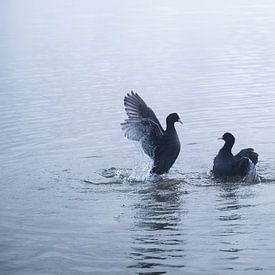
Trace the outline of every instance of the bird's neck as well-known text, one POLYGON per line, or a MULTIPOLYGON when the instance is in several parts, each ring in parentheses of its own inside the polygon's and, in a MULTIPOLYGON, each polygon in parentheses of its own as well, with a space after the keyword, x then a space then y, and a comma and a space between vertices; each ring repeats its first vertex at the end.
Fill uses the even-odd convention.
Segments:
POLYGON ((232 152, 231 151, 234 143, 229 143, 227 141, 221 149, 220 152, 224 154, 228 154, 232 155, 232 152))
POLYGON ((171 131, 175 130, 175 128, 174 123, 167 123, 166 130, 167 131, 171 131))

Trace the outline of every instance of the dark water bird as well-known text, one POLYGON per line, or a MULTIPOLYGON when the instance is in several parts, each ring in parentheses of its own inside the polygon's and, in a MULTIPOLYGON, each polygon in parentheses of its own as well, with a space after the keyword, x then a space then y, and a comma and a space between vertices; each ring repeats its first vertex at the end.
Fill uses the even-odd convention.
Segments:
POLYGON ((224 140, 225 142, 224 146, 220 149, 218 155, 214 159, 213 173, 215 177, 230 177, 239 176, 244 177, 248 175, 254 169, 258 161, 258 154, 251 148, 247 148, 242 150, 234 156, 231 151, 233 146, 235 142, 235 138, 232 134, 227 132, 220 139, 224 140))
POLYGON ((163 129, 158 119, 152 109, 148 107, 142 98, 136 93, 132 92, 124 97, 124 105, 128 118, 121 125, 126 137, 131 140, 139 141, 144 151, 153 161, 153 166, 150 172, 152 174, 160 175, 166 173, 168 173, 178 156, 180 151, 180 142, 175 127, 175 122, 181 122, 180 117, 177 113, 172 113, 167 116, 166 121, 166 130, 163 129))

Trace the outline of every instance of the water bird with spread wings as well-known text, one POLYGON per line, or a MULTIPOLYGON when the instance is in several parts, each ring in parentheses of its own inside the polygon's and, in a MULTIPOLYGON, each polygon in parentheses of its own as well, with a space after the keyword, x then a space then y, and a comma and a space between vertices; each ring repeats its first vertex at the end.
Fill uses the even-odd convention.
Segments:
POLYGON ((158 119, 153 111, 138 94, 133 92, 129 93, 124 97, 124 105, 128 118, 121 125, 126 137, 131 140, 138 141, 141 145, 144 151, 153 161, 153 166, 150 172, 152 174, 160 175, 168 172, 178 157, 180 150, 180 142, 175 127, 175 122, 183 123, 181 122, 179 114, 175 113, 169 114, 166 119, 166 130, 163 129, 158 119))

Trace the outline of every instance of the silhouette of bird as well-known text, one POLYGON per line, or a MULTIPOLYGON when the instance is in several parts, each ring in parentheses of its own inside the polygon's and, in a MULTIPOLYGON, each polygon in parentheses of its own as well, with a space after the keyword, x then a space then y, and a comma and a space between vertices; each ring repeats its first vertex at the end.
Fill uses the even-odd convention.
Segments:
POLYGON ((163 129, 158 119, 153 111, 138 94, 132 91, 126 95, 124 99, 124 105, 128 118, 121 125, 126 137, 131 140, 138 141, 141 145, 144 151, 153 161, 153 165, 150 173, 153 174, 160 175, 164 173, 168 173, 178 156, 180 151, 180 142, 175 127, 175 122, 181 122, 179 114, 175 113, 169 114, 166 119, 166 130, 163 129))
POLYGON ((250 168, 254 168, 258 161, 258 154, 251 148, 247 148, 242 150, 234 156, 231 151, 233 146, 235 142, 235 138, 232 134, 227 132, 220 139, 224 140, 225 142, 224 146, 219 150, 218 155, 214 158, 213 173, 215 177, 239 176, 243 177, 247 176, 250 168))

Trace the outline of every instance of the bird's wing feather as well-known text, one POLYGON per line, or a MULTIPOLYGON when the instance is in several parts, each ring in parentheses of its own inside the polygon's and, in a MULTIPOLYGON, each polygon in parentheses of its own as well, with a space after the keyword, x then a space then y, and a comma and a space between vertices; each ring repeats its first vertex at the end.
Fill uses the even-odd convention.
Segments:
POLYGON ((147 154, 152 158, 154 158, 155 150, 163 136, 164 132, 157 118, 152 109, 148 107, 141 97, 137 93, 131 92, 132 93, 127 95, 124 99, 125 108, 128 118, 125 122, 121 123, 122 129, 125 133, 125 135, 128 139, 138 141, 140 142, 146 154, 147 154))
POLYGON ((152 109, 149 107, 147 105, 144 101, 138 94, 131 91, 131 93, 126 95, 124 99, 124 103, 125 109, 129 119, 147 119, 157 124, 161 131, 164 132, 164 131, 158 119, 152 109))
POLYGON ((125 135, 128 139, 132 140, 139 141, 145 137, 152 137, 161 138, 163 134, 162 130, 160 129, 159 125, 149 119, 148 119, 129 118, 131 119, 126 119, 125 122, 121 123, 122 129, 124 132, 125 130, 125 135))
POLYGON ((162 137, 163 137, 163 133, 159 127, 156 123, 148 119, 135 119, 131 118, 133 119, 126 119, 124 123, 121 123, 122 129, 125 133, 125 135, 128 139, 133 140, 140 142, 145 153, 153 159, 154 159, 155 154, 155 150, 160 142, 162 137))
POLYGON ((248 158, 255 164, 257 164, 258 160, 258 155, 254 150, 253 148, 247 148, 242 150, 237 154, 235 155, 235 159, 238 160, 240 160, 242 158, 248 158))

